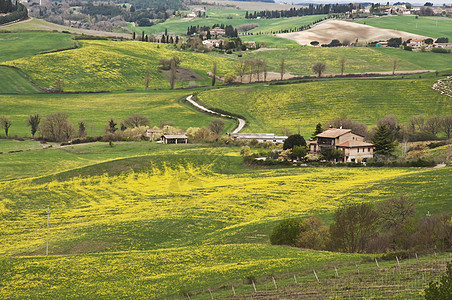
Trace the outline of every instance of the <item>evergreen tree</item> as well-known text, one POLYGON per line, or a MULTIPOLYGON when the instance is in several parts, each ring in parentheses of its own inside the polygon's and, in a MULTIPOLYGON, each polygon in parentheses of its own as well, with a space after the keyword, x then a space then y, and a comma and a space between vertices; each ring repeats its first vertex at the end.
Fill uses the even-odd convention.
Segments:
POLYGON ((391 131, 390 130, 387 126, 386 124, 381 124, 383 125, 378 126, 372 140, 375 146, 375 154, 387 155, 391 154, 394 149, 394 144, 391 131))
POLYGON ((319 134, 323 132, 323 129, 321 123, 318 123, 316 126, 315 130, 313 134, 313 138, 314 137, 319 134))

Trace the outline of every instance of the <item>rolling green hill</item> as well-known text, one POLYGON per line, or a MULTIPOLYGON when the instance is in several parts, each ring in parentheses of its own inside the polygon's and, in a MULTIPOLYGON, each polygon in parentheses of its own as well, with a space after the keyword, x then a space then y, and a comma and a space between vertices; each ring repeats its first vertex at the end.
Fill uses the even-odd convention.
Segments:
POLYGON ((34 85, 17 70, 4 66, 0 66, 0 93, 37 93, 44 92, 34 85))
MULTIPOLYGON (((90 136, 103 134, 107 120, 112 117, 120 121, 134 114, 142 114, 148 117, 151 121, 152 126, 157 126, 161 120, 172 123, 177 127, 184 129, 191 127, 198 127, 207 126, 214 117, 197 111, 190 106, 183 104, 178 101, 191 92, 183 91, 158 91, 123 93, 79 94, 52 94, 30 95, 0 95, 0 103, 2 103, 2 113, 14 122, 9 131, 11 136, 31 136, 30 131, 25 122, 28 115, 38 112, 43 116, 62 111, 67 113, 71 122, 75 124, 80 120, 85 120, 87 124, 87 132, 90 136)), ((235 128, 235 121, 225 119, 226 125, 225 131, 235 128)), ((1 131, 0 135, 5 135, 1 131)))
POLYGON ((393 58, 397 56, 397 71, 424 70, 442 70, 452 68, 452 55, 446 54, 427 52, 420 52, 404 51, 399 49, 360 47, 354 47, 346 48, 342 47, 334 48, 296 47, 287 49, 246 53, 244 57, 264 59, 267 63, 269 71, 280 72, 280 62, 283 57, 285 60, 285 71, 293 75, 313 75, 312 66, 317 62, 324 62, 326 65, 326 74, 340 74, 341 67, 340 62, 341 57, 345 57, 345 73, 384 72, 388 72, 392 71, 393 63, 393 58))
POLYGON ((0 62, 4 62, 21 58, 33 56, 45 51, 74 47, 74 42, 70 34, 47 32, 31 32, 9 33, 0 33, 0 62))
POLYGON ((442 37, 447 37, 452 41, 452 21, 450 18, 434 17, 425 17, 405 16, 394 16, 388 17, 384 17, 370 18, 357 21, 359 23, 381 28, 394 29, 431 37, 435 39, 442 37))
MULTIPOLYGON (((64 81, 65 91, 100 91, 109 90, 114 91, 130 89, 144 90, 144 79, 148 68, 150 72, 150 88, 159 89, 169 89, 169 83, 158 70, 159 59, 169 59, 174 56, 178 56, 182 60, 180 67, 194 71, 184 77, 186 87, 190 81, 198 81, 198 85, 211 83, 206 74, 211 71, 214 59, 217 63, 218 74, 222 75, 230 71, 232 67, 230 60, 220 57, 215 57, 199 53, 185 52, 169 49, 167 45, 130 41, 113 41, 85 40, 80 42, 81 48, 14 60, 6 63, 18 67, 39 84, 44 87, 52 86, 58 78, 64 81)), ((175 87, 180 87, 182 83, 178 82, 175 87)))
POLYGON ((258 85, 242 87, 223 88, 216 90, 201 92, 198 96, 201 102, 206 104, 210 107, 222 109, 234 113, 243 115, 247 120, 249 125, 244 130, 248 132, 271 132, 280 133, 283 126, 294 132, 300 128, 302 134, 306 137, 310 137, 318 122, 324 123, 331 119, 339 117, 346 117, 363 123, 369 126, 374 126, 378 120, 389 114, 393 114, 402 122, 406 122, 412 116, 422 114, 429 116, 449 114, 452 109, 452 104, 449 97, 440 94, 430 88, 437 81, 434 79, 352 79, 348 80, 325 80, 286 85, 258 85))
POLYGON ((368 255, 334 253, 268 245, 268 234, 276 223, 283 218, 314 214, 327 215, 343 202, 367 201, 376 202, 402 192, 417 201, 420 215, 428 211, 450 211, 449 195, 450 169, 356 168, 319 168, 255 170, 243 167, 238 148, 207 148, 188 145, 159 145, 154 143, 143 142, 139 143, 119 143, 110 148, 107 143, 99 143, 0 155, 0 165, 7 179, 0 182, 0 235, 2 239, 0 265, 2 273, 0 296, 4 298, 71 296, 75 293, 89 297, 158 297, 171 296, 210 287, 216 287, 251 276, 258 278, 300 269, 321 268, 326 264, 338 264, 363 261, 368 255), (51 210, 50 221, 51 231, 50 248, 51 258, 39 257, 45 250, 45 210, 49 206, 51 210), (398 186, 398 191, 392 191, 387 182, 398 186), (413 189, 412 178, 417 178, 419 184, 413 189))

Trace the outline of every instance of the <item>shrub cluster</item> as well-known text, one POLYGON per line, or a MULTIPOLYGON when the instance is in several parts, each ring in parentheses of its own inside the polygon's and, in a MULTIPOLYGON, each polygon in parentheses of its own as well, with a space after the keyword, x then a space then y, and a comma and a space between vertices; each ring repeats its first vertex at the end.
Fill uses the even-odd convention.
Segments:
POLYGON ((337 209, 334 215, 334 221, 330 226, 326 226, 321 219, 315 216, 305 219, 292 219, 284 220, 274 228, 270 236, 271 244, 287 245, 318 250, 326 250, 346 252, 375 253, 387 253, 382 259, 391 259, 396 256, 403 258, 414 252, 419 253, 437 251, 452 251, 452 213, 446 213, 416 217, 414 202, 407 200, 403 195, 399 197, 380 202, 375 207, 368 203, 362 203, 345 205, 337 209))

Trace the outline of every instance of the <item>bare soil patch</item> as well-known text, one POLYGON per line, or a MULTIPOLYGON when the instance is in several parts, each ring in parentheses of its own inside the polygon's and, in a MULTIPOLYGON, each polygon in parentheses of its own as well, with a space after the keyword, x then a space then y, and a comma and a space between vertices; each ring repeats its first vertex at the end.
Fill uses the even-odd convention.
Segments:
POLYGON ((293 40, 302 45, 310 45, 310 41, 317 41, 321 44, 329 44, 334 38, 342 42, 346 40, 350 42, 354 42, 358 39, 358 42, 385 41, 391 38, 402 38, 402 40, 413 39, 425 39, 427 37, 402 31, 378 28, 361 24, 336 20, 328 20, 308 30, 300 32, 277 34, 277 36, 293 40))
POLYGON ((231 5, 236 7, 240 9, 249 10, 283 10, 287 10, 294 7, 299 7, 301 6, 296 6, 292 4, 286 3, 273 3, 259 2, 237 1, 232 1, 212 0, 205 0, 204 2, 211 4, 229 6, 231 5))

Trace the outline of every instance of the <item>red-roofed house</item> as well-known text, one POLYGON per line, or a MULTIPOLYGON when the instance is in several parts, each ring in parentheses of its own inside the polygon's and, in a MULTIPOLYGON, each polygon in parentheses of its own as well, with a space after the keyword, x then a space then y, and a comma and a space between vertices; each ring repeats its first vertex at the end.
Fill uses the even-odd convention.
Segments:
POLYGON ((310 143, 310 153, 320 153, 321 147, 332 146, 343 151, 344 153, 344 162, 361 162, 373 157, 373 151, 374 145, 370 143, 364 142, 364 137, 354 133, 350 129, 334 128, 329 128, 329 129, 315 136, 317 140, 310 143))

